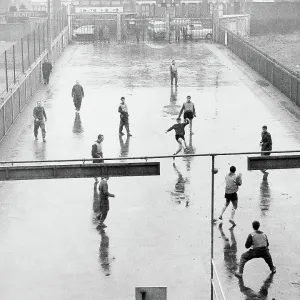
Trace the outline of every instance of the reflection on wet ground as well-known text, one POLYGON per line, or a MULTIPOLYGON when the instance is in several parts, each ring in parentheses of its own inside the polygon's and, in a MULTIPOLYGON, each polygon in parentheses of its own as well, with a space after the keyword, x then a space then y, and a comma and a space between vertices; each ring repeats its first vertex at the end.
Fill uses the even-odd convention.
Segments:
POLYGON ((46 142, 43 142, 41 137, 39 140, 34 140, 34 159, 38 161, 41 160, 46 160, 47 158, 47 146, 46 142))
MULTIPOLYGON (((45 298, 61 300, 80 299, 134 299, 134 285, 166 285, 171 300, 209 298, 210 216, 211 161, 207 158, 184 157, 173 160, 161 160, 161 176, 112 178, 109 185, 116 194, 105 230, 100 230, 96 216, 99 211, 99 193, 93 179, 80 179, 7 183, 0 185, 0 233, 1 238, 0 265, 0 294, 1 299, 24 299, 39 300, 45 298)), ((227 50, 214 45, 196 44, 173 45, 148 43, 137 45, 111 45, 73 44, 67 49, 52 75, 50 84, 43 93, 49 118, 47 125, 47 142, 33 142, 32 125, 32 110, 28 114, 30 121, 21 125, 16 140, 6 149, 12 149, 9 159, 28 160, 90 158, 92 144, 100 133, 104 133, 103 153, 108 157, 172 154, 175 146, 174 135, 164 135, 164 130, 172 125, 187 95, 191 95, 197 109, 197 116, 193 123, 194 136, 186 130, 187 153, 197 153, 257 150, 261 125, 267 123, 280 147, 299 148, 300 143, 286 124, 290 116, 273 113, 269 106, 262 102, 267 93, 253 88, 247 76, 234 71, 233 62, 216 56, 227 50), (118 136, 119 115, 117 111, 119 99, 123 94, 126 98, 130 114, 130 124, 134 137, 118 136), (81 81, 86 92, 85 102, 79 114, 74 116, 70 90, 77 78, 81 81), (179 88, 170 88, 169 64, 175 56, 179 70, 179 88)), ((224 201, 224 178, 233 163, 243 174, 244 183, 239 192, 239 207, 236 214, 237 227, 228 230, 228 221, 224 222, 222 228, 215 227, 216 235, 214 257, 228 300, 240 300, 251 297, 263 297, 269 287, 269 297, 280 295, 284 298, 299 299, 299 291, 289 278, 299 278, 299 243, 298 234, 300 209, 297 186, 298 170, 271 171, 267 181, 257 172, 248 172, 245 157, 216 157, 216 165, 220 172, 215 177, 215 206, 217 214, 224 201), (233 275, 239 254, 244 251, 244 243, 253 220, 259 218, 271 242, 272 254, 279 270, 271 287, 265 279, 267 270, 256 260, 248 264, 244 282, 239 283, 233 275), (282 245, 290 245, 283 254, 282 245)))
POLYGON ((120 151, 120 157, 127 157, 129 154, 130 136, 126 135, 126 137, 125 137, 121 135, 119 135, 120 151), (125 143, 124 141, 125 138, 125 143))
POLYGON ((84 131, 84 129, 82 125, 80 113, 76 113, 75 115, 73 127, 72 132, 78 136, 78 137, 82 138, 82 134, 84 131))
MULTIPOLYGON (((265 280, 262 285, 258 292, 257 292, 250 288, 244 285, 244 281, 241 277, 238 281, 239 281, 239 286, 240 290, 245 296, 244 300, 266 300, 271 298, 268 298, 269 290, 270 287, 273 281, 274 274, 270 274, 265 280)), ((274 300, 276 299, 274 298, 273 298, 274 300)))
POLYGON ((268 175, 264 175, 262 181, 260 185, 260 202, 261 216, 263 217, 267 216, 270 205, 272 198, 268 180, 268 175))
POLYGON ((224 243, 224 259, 225 267, 227 272, 227 276, 230 278, 234 278, 234 273, 237 269, 237 244, 234 233, 234 227, 229 228, 230 239, 226 236, 223 230, 223 225, 221 222, 218 226, 224 243))
POLYGON ((102 270, 105 276, 110 276, 111 272, 111 259, 109 253, 109 238, 105 231, 106 230, 101 227, 97 227, 99 233, 101 237, 101 240, 99 250, 99 260, 101 267, 102 270))
POLYGON ((109 254, 109 238, 104 228, 100 226, 99 225, 99 220, 97 220, 97 216, 100 212, 100 195, 98 189, 98 182, 95 182, 93 188, 93 210, 94 214, 93 215, 92 222, 95 226, 96 224, 96 229, 100 235, 101 237, 100 245, 99 250, 99 260, 101 268, 102 271, 105 276, 110 276, 111 272, 110 266, 111 262, 111 260, 109 254))
POLYGON ((177 116, 179 113, 181 106, 182 105, 177 104, 177 87, 173 88, 175 87, 171 86, 170 100, 170 104, 164 106, 164 111, 168 114, 172 116, 177 116))
POLYGON ((173 196, 176 203, 179 204, 183 201, 185 201, 187 207, 189 204, 189 197, 185 190, 185 187, 186 183, 189 183, 189 181, 187 177, 183 177, 182 173, 179 170, 174 161, 173 166, 173 167, 178 176, 177 181, 175 184, 174 191, 171 192, 172 196, 173 196))
MULTIPOLYGON (((187 146, 187 150, 186 148, 185 154, 194 154, 196 153, 196 149, 197 148, 193 147, 193 143, 192 138, 193 140, 193 135, 189 130, 189 138, 188 142, 186 139, 187 146)), ((187 156, 183 158, 184 163, 185 161, 186 166, 186 170, 189 171, 191 170, 191 164, 194 158, 195 157, 189 156, 187 156)))

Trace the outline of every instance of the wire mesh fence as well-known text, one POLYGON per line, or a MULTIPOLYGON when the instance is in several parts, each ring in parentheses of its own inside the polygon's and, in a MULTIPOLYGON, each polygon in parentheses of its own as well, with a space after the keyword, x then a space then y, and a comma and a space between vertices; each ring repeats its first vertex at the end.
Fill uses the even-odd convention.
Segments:
POLYGON ((235 54, 248 64, 253 69, 262 76, 297 105, 300 106, 300 79, 299 74, 294 72, 246 41, 241 37, 231 32, 224 28, 216 26, 215 39, 218 42, 225 45, 235 54))
MULTIPOLYGON (((10 90, 22 75, 26 73, 31 66, 43 52, 47 49, 50 37, 48 25, 49 20, 45 20, 36 25, 35 29, 31 32, 24 36, 19 40, 10 48, 0 55, 0 96, 2 96, 10 90)), ((68 24, 67 14, 65 9, 64 9, 52 15, 50 22, 50 33, 53 41, 63 30, 68 24)))

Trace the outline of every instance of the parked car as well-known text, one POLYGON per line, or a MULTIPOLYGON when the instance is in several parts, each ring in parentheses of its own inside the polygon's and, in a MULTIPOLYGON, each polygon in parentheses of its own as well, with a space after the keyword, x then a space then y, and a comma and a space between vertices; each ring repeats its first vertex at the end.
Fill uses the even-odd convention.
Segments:
POLYGON ((93 39, 95 36, 97 30, 95 25, 83 25, 73 31, 73 37, 77 39, 93 39))
POLYGON ((164 39, 166 36, 166 23, 163 21, 149 21, 148 26, 148 34, 149 38, 154 40, 157 39, 164 39))
POLYGON ((192 24, 186 25, 186 34, 187 38, 192 39, 196 39, 205 38, 209 39, 212 38, 212 28, 204 28, 201 23, 197 23, 199 24, 192 24))

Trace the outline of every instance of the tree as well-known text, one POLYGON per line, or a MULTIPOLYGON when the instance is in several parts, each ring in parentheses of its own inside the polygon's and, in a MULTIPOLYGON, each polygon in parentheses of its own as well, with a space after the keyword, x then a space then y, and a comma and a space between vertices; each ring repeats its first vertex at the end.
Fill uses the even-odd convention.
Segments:
POLYGON ((17 7, 15 6, 10 6, 9 9, 10 12, 17 12, 17 7))
POLYGON ((24 3, 22 3, 19 8, 21 10, 26 10, 26 5, 25 7, 24 3))

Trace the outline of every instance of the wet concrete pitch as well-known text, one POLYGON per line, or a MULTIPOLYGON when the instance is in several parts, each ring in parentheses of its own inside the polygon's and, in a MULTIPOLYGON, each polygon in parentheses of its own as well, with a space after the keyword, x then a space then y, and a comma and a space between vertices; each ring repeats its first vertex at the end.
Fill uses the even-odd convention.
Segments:
MULTIPOLYGON (((99 229, 93 213, 93 203, 97 197, 92 179, 47 180, 2 183, 0 191, 0 251, 1 299, 134 299, 134 287, 141 285, 168 286, 168 299, 210 299, 210 158, 177 158, 174 165, 172 159, 162 160, 160 177, 114 178, 109 179, 109 190, 117 196, 111 200, 111 209, 106 223, 108 227, 104 230, 99 229)), ((89 158, 92 144, 98 133, 104 134, 104 156, 109 157, 172 154, 177 147, 173 132, 165 134, 165 130, 173 124, 185 98, 189 93, 196 106, 197 117, 194 123, 195 135, 186 137, 190 153, 242 151, 259 151, 260 131, 262 125, 267 124, 273 137, 274 150, 299 149, 299 137, 296 133, 292 116, 261 91, 261 87, 250 80, 241 68, 237 68, 226 51, 212 44, 187 44, 175 45, 147 43, 138 45, 125 45, 75 44, 70 46, 55 67, 50 85, 38 93, 35 100, 42 98, 48 117, 47 128, 47 143, 33 140, 31 115, 34 102, 30 104, 1 146, 1 159, 28 160, 89 158), (129 109, 132 138, 118 137, 118 104, 121 96, 125 96, 129 109), (80 115, 75 114, 71 97, 71 87, 78 78, 86 91, 80 115), (179 71, 179 87, 171 89, 169 85, 169 63, 175 57, 179 71)), ((223 204, 224 178, 231 164, 236 165, 238 172, 242 172, 244 183, 239 192, 240 201, 236 217, 237 226, 231 231, 228 222, 230 209, 225 213, 223 227, 215 226, 215 260, 227 299, 299 299, 299 235, 298 170, 272 171, 266 181, 260 172, 247 172, 246 157, 217 157, 216 162, 219 172, 216 176, 215 206, 217 215, 223 204), (269 238, 271 252, 278 271, 272 278, 264 261, 254 260, 246 264, 244 281, 237 280, 233 274, 241 253, 245 251, 244 244, 254 219, 258 219, 269 238)))

